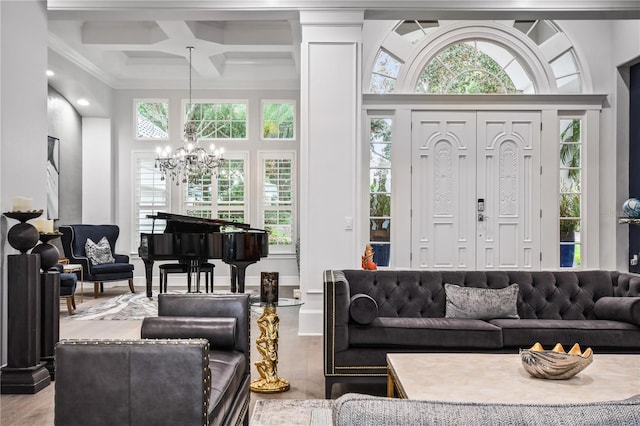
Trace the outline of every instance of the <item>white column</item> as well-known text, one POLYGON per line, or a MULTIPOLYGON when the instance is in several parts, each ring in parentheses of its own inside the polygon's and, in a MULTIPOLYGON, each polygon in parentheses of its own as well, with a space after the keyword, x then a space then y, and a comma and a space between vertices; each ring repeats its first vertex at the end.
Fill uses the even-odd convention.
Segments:
POLYGON ((299 335, 322 334, 323 300, 322 272, 326 269, 360 268, 360 248, 357 243, 360 239, 361 220, 360 181, 361 156, 358 149, 361 138, 361 68, 363 11, 342 12, 319 11, 299 13, 302 31, 301 66, 300 228, 301 240, 301 259, 300 284, 304 302, 299 314, 299 335))
MULTIPOLYGON (((13 199, 17 196, 33 198, 33 209, 46 209, 47 112, 47 14, 45 1, 0 1, 0 212, 10 211, 13 206, 13 199)), ((6 264, 6 255, 17 253, 6 241, 6 234, 9 228, 18 222, 2 217, 0 221, 0 235, 4 236, 0 241, 0 275, 2 283, 0 293, 0 365, 6 362, 6 324, 7 319, 6 292, 7 287, 6 264)))

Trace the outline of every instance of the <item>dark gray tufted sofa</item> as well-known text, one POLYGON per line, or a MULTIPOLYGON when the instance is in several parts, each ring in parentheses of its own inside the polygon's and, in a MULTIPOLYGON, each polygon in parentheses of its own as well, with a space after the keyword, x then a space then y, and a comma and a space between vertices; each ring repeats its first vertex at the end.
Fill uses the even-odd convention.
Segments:
POLYGON ((324 353, 325 395, 329 399, 334 382, 384 382, 386 378, 386 353, 391 352, 514 352, 538 342, 549 349, 559 342, 568 350, 575 342, 599 352, 640 352, 640 277, 622 273, 605 271, 496 271, 326 270, 324 274, 324 353), (520 319, 492 319, 488 320, 445 318, 445 283, 469 287, 499 289, 518 283, 517 311, 520 319), (363 295, 376 301, 375 312, 366 312, 368 305, 359 304, 363 295), (355 307, 359 323, 353 319, 355 307))
POLYGON ((56 345, 55 424, 59 426, 84 425, 154 426, 161 425, 248 425, 248 410, 250 399, 249 295, 160 294, 159 299, 159 317, 146 317, 142 324, 141 339, 125 340, 63 340, 56 345))

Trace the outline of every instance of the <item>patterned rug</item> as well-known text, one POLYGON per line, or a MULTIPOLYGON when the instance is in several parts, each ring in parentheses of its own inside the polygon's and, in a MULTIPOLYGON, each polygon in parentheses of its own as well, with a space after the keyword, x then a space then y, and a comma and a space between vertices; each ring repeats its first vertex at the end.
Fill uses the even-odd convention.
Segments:
POLYGON ((285 399, 260 399, 256 401, 250 421, 250 426, 303 426, 324 424, 328 415, 328 424, 331 424, 330 410, 332 406, 332 400, 318 399, 301 400, 285 399), (312 424, 312 412, 314 412, 314 420, 312 424), (323 413, 319 417, 318 413, 323 413))
MULTIPOLYGON (((62 317, 66 320, 140 320, 146 317, 158 315, 157 296, 150 300, 144 291, 137 293, 125 293, 112 298, 106 299, 104 302, 87 307, 82 306, 82 304, 77 305, 77 309, 74 315, 62 317)), ((229 291, 217 291, 211 294, 233 294, 229 291)), ((184 291, 168 291, 169 294, 184 294, 184 291)))
POLYGON ((138 320, 148 316, 157 316, 157 298, 149 299, 144 292, 140 293, 127 293, 108 299, 101 303, 83 309, 82 305, 78 305, 74 315, 63 317, 67 320, 138 320))

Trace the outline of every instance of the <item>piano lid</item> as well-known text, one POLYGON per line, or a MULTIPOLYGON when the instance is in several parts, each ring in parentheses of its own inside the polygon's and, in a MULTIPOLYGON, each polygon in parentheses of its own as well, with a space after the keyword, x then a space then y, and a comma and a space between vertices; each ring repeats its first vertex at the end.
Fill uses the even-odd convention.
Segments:
POLYGON ((175 233, 182 232, 187 233, 210 232, 220 232, 221 227, 228 226, 244 230, 250 229, 250 225, 248 224, 217 219, 210 219, 170 213, 163 212, 159 212, 155 215, 147 215, 147 217, 154 220, 153 226, 155 226, 155 220, 160 219, 166 221, 165 233, 175 233))

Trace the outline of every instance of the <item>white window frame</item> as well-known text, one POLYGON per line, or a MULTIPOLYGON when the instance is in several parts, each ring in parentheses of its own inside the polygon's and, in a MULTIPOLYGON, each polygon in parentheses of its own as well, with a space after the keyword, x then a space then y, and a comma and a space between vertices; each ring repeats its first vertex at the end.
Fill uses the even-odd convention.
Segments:
POLYGON ((133 136, 134 140, 151 141, 166 141, 170 139, 170 104, 169 99, 151 98, 134 98, 132 111, 133 115, 133 136), (167 137, 162 138, 139 137, 138 134, 137 106, 138 103, 167 103, 167 137))
POLYGON ((284 141, 293 141, 297 140, 297 102, 292 99, 261 99, 260 118, 260 139, 267 142, 284 141), (264 138, 264 108, 265 104, 293 104, 293 134, 292 138, 264 138))
POLYGON ((272 206, 265 206, 263 198, 265 189, 264 180, 265 167, 264 166, 265 160, 291 160, 291 206, 287 209, 282 208, 282 210, 291 210, 291 245, 270 245, 269 250, 270 254, 294 254, 296 243, 298 237, 297 230, 297 181, 298 177, 297 172, 297 166, 296 151, 292 150, 279 150, 277 151, 258 151, 258 176, 257 174, 259 199, 258 208, 258 218, 259 228, 265 229, 265 223, 264 218, 265 210, 269 210, 275 208, 272 206))
MULTIPOLYGON (((251 125, 250 114, 250 107, 248 99, 199 99, 197 100, 193 99, 190 104, 242 104, 246 106, 246 118, 245 122, 246 126, 246 134, 244 138, 207 138, 198 136, 198 139, 202 141, 246 141, 250 139, 250 129, 251 125)), ((186 110, 186 105, 190 103, 188 99, 182 99, 181 106, 181 128, 184 128, 187 121, 187 118, 185 114, 186 110)))
MULTIPOLYGON (((156 155, 154 151, 134 151, 132 157, 132 163, 131 167, 133 179, 132 198, 132 202, 133 210, 131 226, 131 245, 132 253, 137 253, 139 245, 140 225, 138 220, 140 215, 141 205, 138 199, 138 193, 140 186, 138 179, 138 168, 139 160, 144 160, 155 161, 156 155)), ((171 183, 165 179, 165 194, 166 204, 154 204, 152 210, 157 211, 163 211, 167 212, 171 210, 171 183)), ((163 227, 156 222, 154 226, 158 229, 163 227)), ((162 176, 158 168, 158 177, 162 176)))

